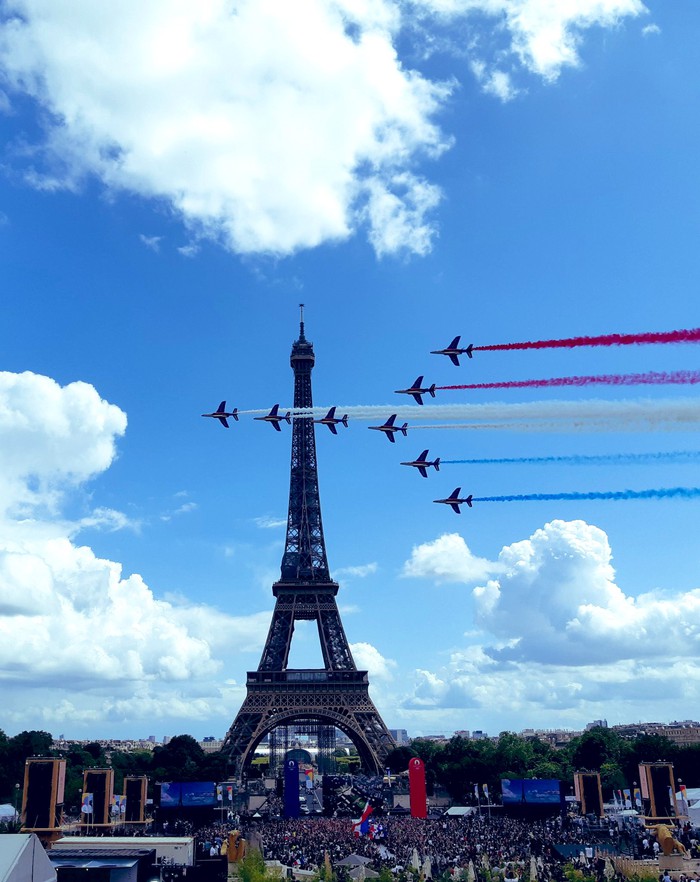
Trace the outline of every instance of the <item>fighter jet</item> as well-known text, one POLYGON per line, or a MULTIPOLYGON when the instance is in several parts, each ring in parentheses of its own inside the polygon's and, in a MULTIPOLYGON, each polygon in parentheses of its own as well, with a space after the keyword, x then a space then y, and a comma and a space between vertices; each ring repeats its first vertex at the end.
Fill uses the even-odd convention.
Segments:
POLYGON ((419 455, 418 459, 414 461, 404 462, 400 463, 403 465, 415 467, 417 468, 423 477, 427 477, 427 467, 433 466, 437 472, 439 469, 440 459, 438 458, 431 462, 427 462, 428 448, 419 455))
POLYGON ((288 411, 285 415, 281 415, 278 413, 279 409, 279 404, 275 404, 268 415, 254 418, 256 420, 270 422, 276 431, 281 431, 279 423, 284 420, 289 424, 291 423, 291 413, 288 411))
POLYGON ((471 509, 473 496, 471 494, 465 498, 460 498, 459 496, 461 488, 457 487, 449 497, 445 499, 434 500, 435 503, 441 503, 450 505, 457 514, 462 513, 459 507, 461 504, 465 504, 471 509))
POLYGON ((405 423, 401 426, 395 426, 394 424, 397 414, 392 414, 383 426, 370 426, 369 429, 383 431, 390 442, 395 443, 394 433, 401 432, 405 437, 407 434, 408 423, 405 423))
POLYGON ((420 388, 423 381, 423 377, 421 374, 410 388, 399 390, 395 390, 395 393, 400 394, 409 394, 413 396, 415 400, 419 405, 423 405, 422 394, 429 393, 434 399, 435 395, 435 383, 428 387, 420 388))
POLYGON ((314 424, 320 424, 327 425, 331 432, 337 435, 336 425, 341 424, 348 428, 348 416, 347 414, 340 418, 336 418, 335 415, 336 408, 335 406, 330 409, 325 417, 319 420, 314 420, 314 424))
POLYGON ((459 348, 460 336, 456 336, 448 347, 442 350, 431 351, 431 354, 440 354, 448 356, 455 365, 459 366, 460 362, 458 356, 465 353, 470 359, 473 357, 473 344, 469 344, 466 348, 459 348))
POLYGON ((224 427, 229 428, 228 418, 231 417, 236 421, 238 421, 238 409, 236 408, 231 412, 226 412, 226 402, 225 400, 220 403, 219 408, 214 412, 201 415, 205 417, 217 418, 224 427))

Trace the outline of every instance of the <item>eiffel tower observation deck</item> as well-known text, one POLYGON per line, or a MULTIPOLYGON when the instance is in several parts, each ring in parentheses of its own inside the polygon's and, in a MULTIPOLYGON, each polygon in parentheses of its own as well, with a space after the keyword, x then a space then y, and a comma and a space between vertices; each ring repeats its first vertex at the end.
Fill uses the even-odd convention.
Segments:
MULTIPOLYGON (((312 722, 322 727, 334 727, 342 731, 356 747, 365 773, 383 772, 385 758, 395 744, 369 695, 368 673, 356 668, 335 601, 339 586, 330 576, 322 524, 313 418, 309 415, 293 417, 289 504, 285 547, 282 559, 280 579, 271 586, 276 603, 263 653, 257 670, 247 674, 247 695, 225 739, 222 751, 228 755, 234 774, 240 778, 245 772, 261 740, 277 728, 312 722), (316 621, 324 667, 320 669, 289 669, 288 663, 295 623, 300 620, 316 621)), ((311 376, 315 361, 313 345, 306 340, 302 308, 299 338, 293 343, 290 362, 294 375, 294 413, 313 407, 311 376)))

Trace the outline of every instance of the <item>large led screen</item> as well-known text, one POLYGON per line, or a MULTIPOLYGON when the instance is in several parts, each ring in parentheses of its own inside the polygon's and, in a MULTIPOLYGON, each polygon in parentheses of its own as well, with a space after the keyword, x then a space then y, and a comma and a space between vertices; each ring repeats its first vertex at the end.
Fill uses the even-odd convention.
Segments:
POLYGON ((523 790, 524 800, 527 804, 544 805, 558 804, 561 802, 560 785, 560 781, 555 779, 525 779, 523 782, 523 790))
POLYGON ((214 782, 184 782, 181 784, 182 792, 182 801, 181 803, 183 807, 205 807, 217 805, 216 794, 216 786, 214 782))
POLYGON ((535 805, 555 805, 561 803, 560 781, 556 779, 501 779, 502 801, 504 805, 522 804, 535 805))
POLYGON ((160 806, 163 808, 173 808, 180 806, 181 794, 181 789, 182 785, 178 782, 166 782, 160 784, 160 806))
POLYGON ((519 804, 523 802, 523 779, 501 779, 502 804, 519 804))

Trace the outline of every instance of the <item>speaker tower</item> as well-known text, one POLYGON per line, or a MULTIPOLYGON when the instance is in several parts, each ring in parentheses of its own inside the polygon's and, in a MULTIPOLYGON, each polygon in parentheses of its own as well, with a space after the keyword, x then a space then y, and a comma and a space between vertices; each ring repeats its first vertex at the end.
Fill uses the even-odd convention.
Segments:
POLYGON ((59 832, 62 821, 65 781, 66 760, 52 758, 28 758, 25 763, 24 786, 22 805, 22 832, 51 833, 59 832))

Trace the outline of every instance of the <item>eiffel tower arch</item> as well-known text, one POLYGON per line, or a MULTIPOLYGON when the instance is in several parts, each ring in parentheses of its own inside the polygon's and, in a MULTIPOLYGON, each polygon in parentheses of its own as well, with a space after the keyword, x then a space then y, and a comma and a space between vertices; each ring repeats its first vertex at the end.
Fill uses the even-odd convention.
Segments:
MULTIPOLYGON (((364 770, 371 773, 383 771, 385 758, 395 744, 369 695, 368 672, 357 670, 342 624, 336 600, 339 585, 331 579, 327 560, 321 514, 313 417, 296 415, 293 420, 289 504, 285 547, 281 565, 281 578, 271 586, 276 602, 265 646, 257 670, 247 674, 247 696, 226 736, 222 750, 228 757, 235 775, 240 778, 248 766, 260 741, 275 728, 312 721, 322 726, 333 726, 342 731, 356 747, 364 770), (320 669, 289 669, 288 663, 295 622, 302 620, 316 621, 324 667, 320 669)), ((293 343, 290 362, 294 375, 294 413, 313 407, 311 374, 315 361, 313 345, 305 339, 302 309, 299 338, 293 343)))

